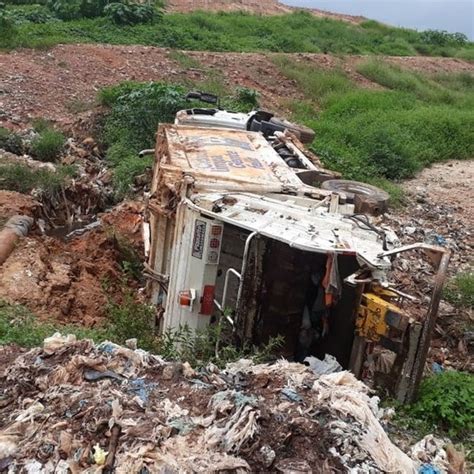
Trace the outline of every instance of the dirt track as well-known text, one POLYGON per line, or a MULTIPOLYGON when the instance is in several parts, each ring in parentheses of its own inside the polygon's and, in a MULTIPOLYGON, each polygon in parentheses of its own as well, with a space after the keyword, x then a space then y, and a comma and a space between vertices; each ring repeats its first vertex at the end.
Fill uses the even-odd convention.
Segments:
MULTIPOLYGON (((227 85, 243 85, 257 89, 261 94, 263 106, 277 110, 282 108, 281 98, 290 99, 300 97, 300 93, 293 82, 280 74, 271 61, 271 55, 256 53, 230 53, 186 52, 202 64, 203 68, 185 68, 170 57, 170 50, 156 47, 95 45, 59 45, 47 51, 23 50, 0 54, 0 126, 21 127, 37 117, 46 117, 67 128, 82 114, 93 107, 100 88, 127 80, 147 81, 160 80, 179 82, 185 79, 196 81, 205 80, 207 70, 215 71, 222 75, 227 85)), ((449 58, 401 57, 391 57, 390 61, 404 67, 431 72, 446 71, 474 71, 474 65, 461 60, 449 58)), ((352 56, 341 59, 322 54, 296 54, 291 56, 299 61, 306 61, 317 67, 327 68, 340 67, 362 86, 369 87, 375 85, 355 72, 356 63, 363 61, 364 57, 352 56)))

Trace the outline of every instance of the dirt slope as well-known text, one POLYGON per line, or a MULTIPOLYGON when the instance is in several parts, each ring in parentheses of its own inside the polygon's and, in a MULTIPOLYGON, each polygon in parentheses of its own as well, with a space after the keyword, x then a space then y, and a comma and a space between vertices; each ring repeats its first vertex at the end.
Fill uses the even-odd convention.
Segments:
POLYGON ((167 2, 167 12, 179 12, 183 13, 200 10, 213 12, 222 11, 228 12, 235 11, 241 11, 255 14, 268 15, 276 15, 289 13, 300 10, 307 11, 320 18, 328 18, 357 24, 367 19, 361 16, 356 16, 334 13, 322 10, 311 8, 300 8, 288 6, 281 3, 277 0, 216 0, 171 0, 167 2))
MULTIPOLYGON (((253 87, 260 92, 263 106, 273 109, 282 109, 282 99, 300 98, 300 93, 293 82, 281 75, 271 61, 271 55, 256 53, 231 53, 185 52, 202 63, 202 67, 186 68, 173 59, 168 49, 142 46, 83 45, 60 45, 47 51, 23 50, 0 54, 0 126, 17 127, 26 124, 36 117, 44 117, 58 122, 64 127, 76 121, 79 114, 92 108, 99 88, 127 80, 149 81, 163 80, 177 82, 186 79, 196 81, 205 80, 207 69, 219 73, 228 85, 253 87)), ((351 56, 340 58, 322 54, 294 54, 292 58, 326 68, 341 67, 360 85, 368 87, 375 85, 355 72, 355 67, 364 57, 351 56)), ((388 59, 404 67, 432 71, 474 71, 474 65, 461 60, 449 58, 406 58, 394 57, 388 59)))

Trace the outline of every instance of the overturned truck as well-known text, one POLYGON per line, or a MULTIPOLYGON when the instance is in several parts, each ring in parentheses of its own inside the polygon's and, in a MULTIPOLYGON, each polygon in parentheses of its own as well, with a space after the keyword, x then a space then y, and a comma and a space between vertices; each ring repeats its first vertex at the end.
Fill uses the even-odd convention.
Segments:
POLYGON ((284 336, 282 355, 292 360, 302 361, 309 356, 321 358, 328 354, 363 379, 376 354, 390 353, 390 363, 382 370, 370 372, 374 381, 386 388, 401 401, 412 400, 421 379, 434 326, 449 257, 447 249, 421 244, 402 248, 392 230, 376 227, 367 213, 381 213, 380 204, 362 193, 324 189, 324 182, 335 177, 289 132, 277 132, 270 138, 253 131, 198 127, 177 124, 159 126, 152 186, 147 206, 148 290, 151 300, 159 309, 161 330, 186 325, 197 331, 225 316, 231 322, 236 342, 264 343, 276 335, 284 336), (414 317, 410 311, 411 297, 399 291, 389 280, 392 261, 399 254, 418 249, 431 257, 435 275, 431 300, 422 317, 414 317))

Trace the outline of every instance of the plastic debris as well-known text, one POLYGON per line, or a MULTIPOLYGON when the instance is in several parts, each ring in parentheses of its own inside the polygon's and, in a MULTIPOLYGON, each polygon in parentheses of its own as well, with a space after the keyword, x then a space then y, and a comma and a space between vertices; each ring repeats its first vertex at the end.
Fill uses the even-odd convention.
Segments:
POLYGON ((96 346, 91 342, 57 334, 45 341, 43 348, 32 349, 6 361, 4 370, 0 374, 0 394, 10 402, 0 410, 0 466, 13 474, 19 472, 52 473, 113 471, 119 474, 177 472, 309 472, 315 466, 321 467, 321 472, 415 472, 424 463, 440 469, 438 444, 433 455, 431 441, 418 446, 413 460, 392 444, 379 422, 378 398, 370 396, 368 388, 346 371, 318 376, 307 366, 282 360, 272 364, 256 364, 244 360, 228 365, 224 371, 212 365, 198 371, 184 365, 166 362, 158 356, 107 342, 96 346), (84 375, 91 374, 116 374, 113 378, 100 376, 91 383, 84 375), (304 453, 304 458, 289 457, 289 453, 304 453))
POLYGON ((302 397, 294 390, 290 388, 286 387, 285 387, 281 390, 281 394, 283 395, 291 401, 299 403, 303 401, 302 397))
POLYGON ((342 371, 343 369, 341 365, 337 361, 335 357, 329 354, 325 354, 324 361, 312 356, 304 358, 304 362, 308 363, 311 369, 315 374, 320 375, 329 374, 342 371))
POLYGON ((93 456, 94 462, 98 465, 104 465, 107 457, 108 453, 101 448, 97 443, 93 448, 94 452, 93 456))

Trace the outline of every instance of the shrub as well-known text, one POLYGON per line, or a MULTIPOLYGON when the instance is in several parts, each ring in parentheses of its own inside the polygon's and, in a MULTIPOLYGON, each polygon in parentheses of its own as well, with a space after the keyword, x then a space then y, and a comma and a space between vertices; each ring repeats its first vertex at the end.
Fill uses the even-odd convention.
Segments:
POLYGON ((459 45, 464 45, 468 43, 468 39, 466 35, 462 33, 450 33, 446 31, 434 30, 427 30, 420 33, 420 38, 423 42, 428 44, 440 46, 444 46, 452 44, 459 45))
POLYGON ((5 128, 0 127, 0 149, 3 149, 14 154, 21 155, 24 151, 23 141, 21 136, 5 128))
POLYGON ((71 20, 78 19, 82 17, 81 8, 81 0, 51 0, 47 3, 50 9, 57 18, 64 20, 71 20))
POLYGON ((453 371, 446 371, 438 375, 431 376, 423 380, 420 388, 418 400, 412 405, 406 408, 406 412, 412 417, 430 424, 432 428, 441 429, 453 437, 458 438, 473 431, 474 427, 474 375, 469 373, 453 371))
POLYGON ((44 169, 32 169, 24 165, 18 164, 10 164, 0 165, 0 189, 16 191, 22 193, 28 193, 35 189, 37 189, 47 194, 57 193, 67 180, 74 175, 74 170, 70 167, 65 166, 61 167, 54 172, 44 169))
POLYGON ((39 133, 37 137, 32 140, 31 147, 31 152, 32 156, 41 161, 57 161, 63 148, 65 143, 65 136, 60 132, 51 128, 48 128, 39 133))
POLYGON ((9 47, 14 44, 18 31, 11 16, 5 8, 5 4, 0 1, 0 47, 9 47))
POLYGON ((153 5, 132 3, 127 3, 113 2, 106 6, 103 13, 112 20, 116 25, 135 25, 141 23, 151 23, 157 17, 157 11, 153 5))

